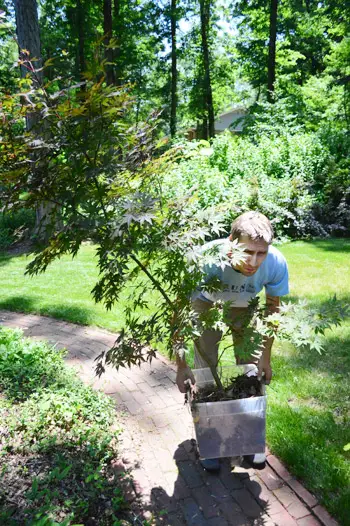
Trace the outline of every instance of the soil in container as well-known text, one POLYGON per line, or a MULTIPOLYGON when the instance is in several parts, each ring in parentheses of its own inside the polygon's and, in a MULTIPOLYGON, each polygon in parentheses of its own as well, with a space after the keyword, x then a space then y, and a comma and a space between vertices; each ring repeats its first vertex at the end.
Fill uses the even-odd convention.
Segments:
POLYGON ((235 400, 249 398, 263 395, 262 382, 255 376, 248 377, 245 375, 240 375, 230 380, 227 387, 223 390, 213 385, 208 385, 200 388, 192 394, 192 404, 211 402, 235 400))

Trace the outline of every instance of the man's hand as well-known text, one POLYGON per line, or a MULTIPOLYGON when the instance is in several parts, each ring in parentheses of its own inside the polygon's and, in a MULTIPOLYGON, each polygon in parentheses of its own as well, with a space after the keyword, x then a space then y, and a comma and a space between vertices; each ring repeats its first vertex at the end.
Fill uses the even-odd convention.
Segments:
POLYGON ((188 385, 190 386, 195 384, 195 380, 194 376, 190 367, 186 365, 184 366, 178 366, 177 374, 176 379, 176 383, 181 393, 186 393, 186 390, 188 385))
POLYGON ((260 360, 260 362, 258 368, 258 379, 262 380, 261 379, 264 372, 265 385, 269 385, 270 384, 272 377, 272 371, 270 363, 264 363, 264 360, 260 360))

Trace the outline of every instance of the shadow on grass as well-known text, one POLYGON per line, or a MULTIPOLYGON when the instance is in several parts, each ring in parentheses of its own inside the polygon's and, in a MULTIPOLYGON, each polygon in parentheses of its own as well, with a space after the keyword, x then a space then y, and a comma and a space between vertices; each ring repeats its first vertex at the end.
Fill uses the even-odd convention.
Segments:
POLYGON ((341 252, 346 253, 350 252, 350 238, 332 238, 330 239, 323 239, 308 241, 303 241, 307 244, 316 247, 325 251, 334 252, 341 252))
POLYGON ((87 309, 76 305, 66 304, 40 305, 39 307, 39 297, 31 296, 16 295, 0 300, 0 309, 18 312, 35 314, 47 316, 66 321, 83 325, 89 325, 92 321, 91 312, 87 309))
POLYGON ((14 255, 12 256, 5 252, 0 251, 0 267, 4 267, 9 264, 10 264, 12 259, 18 257, 18 255, 14 255))
POLYGON ((12 259, 17 258, 21 256, 25 256, 29 257, 34 255, 35 250, 33 245, 29 243, 24 244, 14 247, 9 250, 0 250, 0 267, 5 266, 10 263, 12 259))
POLYGON ((318 307, 322 308, 330 301, 336 296, 337 301, 342 305, 350 305, 350 294, 348 293, 345 294, 340 291, 334 291, 333 295, 329 293, 326 296, 326 294, 311 296, 302 296, 289 294, 286 296, 282 297, 282 303, 289 303, 287 302, 295 303, 306 300, 308 304, 314 307, 318 307))

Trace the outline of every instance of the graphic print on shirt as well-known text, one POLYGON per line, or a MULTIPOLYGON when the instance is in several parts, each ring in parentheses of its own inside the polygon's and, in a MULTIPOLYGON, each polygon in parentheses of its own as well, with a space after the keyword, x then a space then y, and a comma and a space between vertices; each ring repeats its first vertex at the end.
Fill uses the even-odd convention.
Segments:
MULTIPOLYGON (((212 262, 204 266, 204 272, 208 278, 215 277, 221 281, 221 290, 214 292, 208 292, 199 287, 192 297, 193 301, 198 298, 203 300, 212 302, 221 301, 228 301, 234 303, 234 307, 247 307, 250 300, 256 296, 265 286, 266 293, 275 296, 283 296, 289 293, 288 280, 288 268, 284 256, 274 247, 270 245, 267 257, 254 275, 248 277, 243 275, 231 267, 226 266, 224 269, 220 266, 212 262)), ((209 242, 205 245, 206 249, 218 246, 223 253, 227 253, 227 239, 222 239, 209 242)))
POLYGON ((234 293, 241 294, 245 292, 249 294, 255 294, 256 291, 254 285, 251 283, 244 283, 240 285, 231 284, 227 283, 223 283, 222 286, 222 292, 229 292, 234 293))

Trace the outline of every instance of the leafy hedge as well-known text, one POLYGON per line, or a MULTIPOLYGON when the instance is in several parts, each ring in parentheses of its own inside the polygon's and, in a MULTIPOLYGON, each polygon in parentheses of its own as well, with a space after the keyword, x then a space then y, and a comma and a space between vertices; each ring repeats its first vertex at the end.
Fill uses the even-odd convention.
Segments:
POLYGON ((203 141, 182 144, 186 156, 167 176, 167 197, 186 195, 190 192, 196 193, 203 208, 215 205, 224 212, 226 229, 234 217, 247 210, 256 209, 267 215, 273 222, 277 236, 281 238, 286 236, 294 238, 333 235, 348 235, 350 231, 350 197, 347 166, 343 155, 336 154, 334 147, 325 145, 327 135, 298 129, 285 131, 280 129, 276 133, 256 128, 256 134, 252 131, 242 136, 233 136, 228 132, 216 137, 211 145, 203 141))

